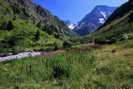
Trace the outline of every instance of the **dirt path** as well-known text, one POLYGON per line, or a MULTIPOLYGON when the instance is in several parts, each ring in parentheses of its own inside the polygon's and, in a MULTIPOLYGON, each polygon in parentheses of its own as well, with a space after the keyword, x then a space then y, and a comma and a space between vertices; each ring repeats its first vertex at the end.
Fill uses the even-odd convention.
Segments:
POLYGON ((57 54, 61 54, 67 52, 64 50, 58 50, 56 51, 44 52, 42 52, 40 56, 47 56, 57 54))
POLYGON ((96 48, 101 46, 97 44, 82 44, 79 46, 84 47, 96 47, 96 48))

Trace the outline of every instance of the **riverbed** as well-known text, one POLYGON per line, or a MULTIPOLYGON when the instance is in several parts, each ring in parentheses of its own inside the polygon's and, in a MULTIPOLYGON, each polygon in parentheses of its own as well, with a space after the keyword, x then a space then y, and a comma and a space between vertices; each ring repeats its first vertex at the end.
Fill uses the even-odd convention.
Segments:
POLYGON ((39 56, 43 53, 41 52, 24 52, 20 53, 13 55, 2 57, 0 57, 0 62, 5 61, 11 60, 14 59, 19 59, 32 56, 39 56))

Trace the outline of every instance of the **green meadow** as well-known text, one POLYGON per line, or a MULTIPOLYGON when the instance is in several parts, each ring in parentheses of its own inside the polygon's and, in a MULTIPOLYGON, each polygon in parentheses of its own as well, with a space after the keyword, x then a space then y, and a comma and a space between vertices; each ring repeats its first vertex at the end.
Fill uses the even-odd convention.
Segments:
POLYGON ((133 60, 132 62, 133 56, 133 42, 132 40, 128 40, 109 45, 105 45, 98 48, 92 48, 88 47, 86 51, 78 50, 76 48, 72 50, 65 53, 61 54, 46 56, 42 56, 25 58, 20 60, 16 60, 8 61, 0 63, 0 89, 132 89, 133 87, 133 60))

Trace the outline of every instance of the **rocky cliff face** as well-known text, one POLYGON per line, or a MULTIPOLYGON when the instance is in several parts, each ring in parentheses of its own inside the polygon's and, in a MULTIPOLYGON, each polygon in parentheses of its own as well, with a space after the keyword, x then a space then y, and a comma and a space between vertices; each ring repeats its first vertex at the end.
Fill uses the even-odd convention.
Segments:
POLYGON ((77 26, 76 25, 75 32, 76 32, 81 35, 86 35, 92 32, 97 31, 95 30, 101 26, 101 25, 105 23, 105 22, 108 18, 113 12, 116 8, 117 7, 102 6, 103 5, 99 6, 96 6, 92 11, 92 12, 85 16, 86 17, 82 19, 84 20, 81 20, 77 26))

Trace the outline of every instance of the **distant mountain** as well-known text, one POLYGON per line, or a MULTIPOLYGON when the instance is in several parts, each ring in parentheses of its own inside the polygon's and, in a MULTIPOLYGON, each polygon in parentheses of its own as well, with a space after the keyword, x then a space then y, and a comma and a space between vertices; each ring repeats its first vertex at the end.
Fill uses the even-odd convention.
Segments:
POLYGON ((72 31, 76 26, 76 24, 69 24, 68 26, 72 31))
POLYGON ((67 24, 67 25, 69 29, 73 30, 77 25, 77 24, 72 23, 68 20, 64 22, 67 24))
POLYGON ((101 5, 97 6, 90 12, 92 13, 90 13, 84 17, 74 29, 74 31, 78 33, 80 35, 86 35, 92 32, 96 31, 97 27, 98 28, 105 23, 105 22, 108 18, 113 12, 116 8, 117 7, 112 7, 101 5))

